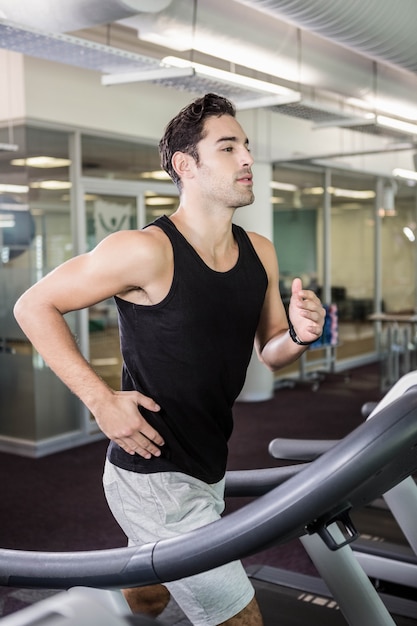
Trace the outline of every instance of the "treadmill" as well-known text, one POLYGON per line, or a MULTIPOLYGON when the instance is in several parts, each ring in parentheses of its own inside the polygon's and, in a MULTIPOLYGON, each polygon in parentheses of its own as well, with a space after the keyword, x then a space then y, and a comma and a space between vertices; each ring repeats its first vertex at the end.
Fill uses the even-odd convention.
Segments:
MULTIPOLYGON (((410 476, 407 480, 373 501, 353 511, 352 518, 356 526, 361 529, 361 536, 352 546, 357 558, 366 572, 380 589, 395 590, 398 595, 417 596, 417 489, 414 477, 410 476)), ((272 457, 284 460, 311 461, 336 444, 338 440, 303 440, 277 438, 270 442, 269 451, 272 457)), ((377 419, 381 410, 417 384, 417 371, 405 375, 393 386, 379 403, 368 403, 370 407, 364 407, 363 414, 369 419, 377 419)))
POLYGON ((178 537, 141 546, 98 551, 55 553, 0 549, 0 585, 70 590, 2 619, 2 626, 76 626, 92 626, 153 623, 150 619, 130 615, 121 593, 115 589, 159 583, 189 576, 255 553, 268 547, 299 537, 314 563, 322 579, 315 580, 319 587, 309 588, 305 579, 291 584, 292 573, 286 572, 283 586, 252 571, 266 626, 313 624, 349 624, 353 626, 404 626, 417 623, 417 605, 410 599, 407 611, 399 612, 379 594, 350 548, 358 535, 350 519, 350 511, 403 486, 417 469, 417 386, 413 384, 378 412, 378 419, 369 419, 310 463, 281 468, 227 473, 227 495, 258 496, 250 504, 209 525, 178 537), (286 616, 284 611, 287 601, 289 606, 286 616))

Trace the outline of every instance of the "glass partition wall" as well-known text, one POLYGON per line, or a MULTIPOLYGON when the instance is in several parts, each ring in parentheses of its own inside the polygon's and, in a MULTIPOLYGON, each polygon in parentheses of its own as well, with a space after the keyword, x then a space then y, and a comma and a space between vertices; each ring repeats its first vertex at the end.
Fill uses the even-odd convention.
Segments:
MULTIPOLYGON (((280 287, 284 302, 288 300, 291 281, 296 276, 301 276, 304 285, 314 289, 325 304, 336 304, 338 315, 338 340, 335 349, 335 358, 339 366, 360 364, 371 358, 378 358, 377 350, 380 346, 377 335, 381 329, 370 318, 375 311, 401 315, 417 314, 416 269, 417 262, 415 238, 417 219, 417 205, 416 182, 386 180, 363 173, 303 165, 285 164, 274 165, 271 199, 274 213, 274 239, 280 266, 280 287), (378 197, 378 184, 381 190, 378 197)), ((307 359, 314 360, 314 354, 308 354, 307 359)))
MULTIPOLYGON (((63 434, 76 432, 79 426, 77 415, 77 401, 54 375, 27 341, 13 317, 13 306, 20 294, 44 275, 73 254, 71 226, 68 133, 22 126, 14 130, 17 151, 1 152, 0 167, 0 241, 1 254, 0 277, 1 308, 0 313, 1 342, 0 355, 0 444, 2 449, 14 450, 23 454, 36 455, 49 450, 49 442, 60 439, 63 434)), ((68 322, 75 332, 75 315, 68 315, 68 322)))
POLYGON ((379 211, 381 223, 381 268, 382 310, 388 313, 408 315, 417 313, 416 302, 416 265, 417 261, 416 252, 417 196, 416 182, 396 180, 392 193, 386 194, 386 188, 382 188, 382 202, 379 211), (393 201, 389 200, 393 196, 393 201))
POLYGON ((373 325, 369 318, 374 309, 375 285, 375 205, 376 199, 375 178, 358 174, 354 176, 339 171, 331 172, 330 205, 330 293, 331 301, 337 305, 339 325, 339 339, 336 358, 353 358, 373 352, 375 346, 373 325))
MULTIPOLYGON (((12 307, 22 292, 54 268, 77 253, 90 250, 104 237, 115 230, 142 227, 162 212, 170 214, 177 206, 177 193, 172 183, 162 181, 157 146, 63 131, 23 126, 14 130, 17 151, 0 152, 0 449, 30 456, 38 456, 91 441, 102 436, 83 405, 57 378, 27 340, 14 319, 12 307), (73 149, 79 137, 80 150, 73 149)), ((116 315, 113 301, 109 300, 87 311, 68 314, 66 318, 84 354, 105 381, 117 388, 119 384, 121 366, 116 325, 116 315)))

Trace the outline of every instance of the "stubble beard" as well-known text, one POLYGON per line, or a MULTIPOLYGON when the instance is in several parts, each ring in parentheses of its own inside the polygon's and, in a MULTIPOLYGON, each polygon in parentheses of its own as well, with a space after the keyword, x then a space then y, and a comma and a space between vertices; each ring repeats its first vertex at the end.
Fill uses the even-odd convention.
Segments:
POLYGON ((233 204, 233 208, 237 209, 246 206, 253 204, 255 198, 254 194, 252 190, 248 190, 245 195, 246 195, 246 198, 242 198, 244 194, 241 194, 242 197, 240 201, 238 200, 233 204))

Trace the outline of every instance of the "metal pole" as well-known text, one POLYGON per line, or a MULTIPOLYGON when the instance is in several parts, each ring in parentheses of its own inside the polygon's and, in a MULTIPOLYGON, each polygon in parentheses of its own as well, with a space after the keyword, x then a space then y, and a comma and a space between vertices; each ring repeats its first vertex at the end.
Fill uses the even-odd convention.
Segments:
MULTIPOLYGON (((354 556, 350 546, 346 545, 335 551, 330 550, 317 534, 303 536, 300 539, 303 545, 317 569, 320 575, 327 585, 340 608, 345 618, 350 626, 395 626, 395 623, 372 584, 370 580, 354 556)), ((344 538, 336 523, 328 528, 334 538, 342 542, 344 538)))

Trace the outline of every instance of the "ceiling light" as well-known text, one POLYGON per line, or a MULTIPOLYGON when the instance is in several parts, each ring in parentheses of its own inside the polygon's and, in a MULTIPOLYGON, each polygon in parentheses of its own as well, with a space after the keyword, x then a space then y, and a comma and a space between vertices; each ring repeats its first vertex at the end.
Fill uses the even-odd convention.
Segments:
POLYGON ((280 106, 288 104, 292 104, 301 101, 301 94, 294 92, 291 94, 278 94, 237 102, 236 103, 236 109, 239 111, 247 110, 257 108, 267 108, 275 106, 280 106))
POLYGON ((332 188, 331 193, 336 197, 343 197, 355 199, 370 199, 375 197, 375 191, 371 190, 356 190, 336 188, 332 188))
POLYGON ((273 189, 281 190, 286 191, 294 191, 298 190, 298 186, 293 184, 279 182, 277 181, 270 181, 270 187, 273 189))
POLYGON ((5 213, 7 214, 0 215, 0 228, 14 228, 15 226, 15 218, 13 214, 9 214, 5 213))
POLYGON ((168 197, 162 196, 156 196, 152 197, 147 197, 146 200, 146 204, 150 206, 163 206, 169 204, 173 204, 177 202, 177 198, 168 197))
POLYGON ((31 188, 38 188, 46 190, 60 190, 67 189, 71 188, 71 182, 67 181, 51 180, 43 180, 45 181, 34 182, 30 184, 31 188))
POLYGON ((376 120, 377 124, 403 132, 411 134, 417 134, 417 124, 415 124, 401 120, 381 115, 377 115, 376 120))
POLYGON ((101 77, 101 84, 105 86, 138 82, 173 79, 193 76, 195 72, 192 67, 176 68, 168 68, 162 67, 152 70, 146 70, 123 73, 111 74, 105 75, 101 77))
POLYGON ((417 182, 417 173, 416 171, 399 168, 395 168, 392 172, 394 176, 407 179, 410 180, 416 180, 417 182))
POLYGON ((154 170, 156 171, 142 172, 140 173, 140 177, 142 178, 160 180, 171 180, 171 178, 168 173, 163 170, 154 170))
POLYGON ((403 232, 406 237, 410 242, 414 242, 415 240, 415 235, 413 231, 410 227, 407 226, 403 228, 403 232))
POLYGON ((256 79, 232 72, 222 70, 209 66, 196 63, 176 57, 168 56, 163 59, 162 63, 168 66, 182 68, 193 68, 196 74, 221 81, 229 84, 233 84, 251 89, 257 91, 281 95, 295 94, 296 92, 281 86, 268 82, 256 79))
MULTIPOLYGON (((321 187, 312 187, 310 188, 304 188, 302 189, 302 193, 306 195, 319 195, 323 194, 325 188, 321 187)), ((332 193, 332 188, 328 187, 329 193, 332 193)))
POLYGON ((0 184, 0 194, 1 192, 8 193, 26 193, 29 191, 29 187, 26 185, 4 184, 0 184))
MULTIPOLYGON (((375 197, 375 191, 371 190, 358 190, 338 188, 332 187, 331 186, 326 189, 328 189, 328 193, 336 197, 339 197, 355 199, 370 199, 375 197)), ((319 186, 320 187, 305 188, 301 191, 305 195, 320 195, 324 192, 324 188, 319 186)))
POLYGON ((0 151, 17 151, 18 149, 18 145, 16 144, 4 143, 0 143, 0 151))
POLYGON ((370 115, 375 116, 375 112, 378 111, 384 115, 391 116, 391 115, 398 116, 404 119, 412 121, 416 118, 417 112, 415 107, 405 106, 402 107, 398 102, 385 102, 382 100, 372 101, 372 102, 352 97, 346 98, 346 103, 355 107, 368 111, 370 115))
POLYGON ((49 168, 66 167, 70 165, 71 161, 65 158, 58 158, 46 156, 38 156, 34 157, 31 157, 19 159, 13 159, 11 162, 12 165, 19 166, 23 166, 41 168, 49 168))

